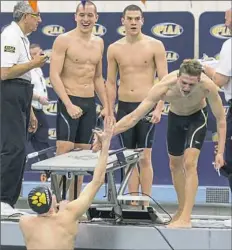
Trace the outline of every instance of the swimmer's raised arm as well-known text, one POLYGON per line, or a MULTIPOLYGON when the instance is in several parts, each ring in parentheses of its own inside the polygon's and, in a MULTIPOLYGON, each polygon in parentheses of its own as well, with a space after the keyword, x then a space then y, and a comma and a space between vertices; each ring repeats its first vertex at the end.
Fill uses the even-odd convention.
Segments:
POLYGON ((171 73, 162 79, 159 83, 155 84, 149 92, 148 95, 142 102, 134 111, 129 114, 125 116, 119 121, 116 123, 114 131, 114 135, 116 135, 125 131, 136 125, 140 119, 142 119, 154 106, 159 100, 162 100, 169 88, 169 87, 176 78, 176 76, 171 73))
POLYGON ((62 101, 66 107, 72 104, 68 95, 66 92, 64 85, 61 79, 61 74, 63 69, 66 52, 67 49, 68 39, 66 35, 61 35, 56 38, 56 39, 53 45, 52 49, 50 65, 50 80, 54 90, 62 101))
POLYGON ((104 120, 104 131, 102 132, 96 132, 98 137, 98 140, 100 140, 102 147, 96 168, 95 168, 92 181, 89 183, 87 185, 81 193, 78 199, 75 200, 69 203, 66 208, 66 212, 68 212, 68 216, 72 218, 74 220, 78 220, 78 218, 84 214, 90 206, 91 205, 96 194, 102 185, 104 183, 108 157, 110 144, 113 132, 113 126, 114 122, 112 118, 108 117, 107 116, 104 120))

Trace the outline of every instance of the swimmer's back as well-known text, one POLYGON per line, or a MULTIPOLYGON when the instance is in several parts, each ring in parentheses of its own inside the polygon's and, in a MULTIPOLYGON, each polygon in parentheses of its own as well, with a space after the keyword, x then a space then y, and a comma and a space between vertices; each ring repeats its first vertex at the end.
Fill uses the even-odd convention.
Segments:
POLYGON ((46 250, 50 249, 63 250, 73 250, 76 236, 77 232, 77 225, 79 224, 69 221, 66 217, 62 217, 58 214, 47 217, 37 216, 22 216, 19 224, 24 236, 26 246, 28 250, 46 250))

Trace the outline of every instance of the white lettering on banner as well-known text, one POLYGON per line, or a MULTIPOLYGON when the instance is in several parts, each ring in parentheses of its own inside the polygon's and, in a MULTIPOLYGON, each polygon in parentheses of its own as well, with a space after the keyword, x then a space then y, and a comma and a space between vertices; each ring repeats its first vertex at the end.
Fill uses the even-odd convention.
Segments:
POLYGON ((179 54, 177 52, 171 51, 166 51, 166 54, 167 62, 170 63, 177 61, 179 58, 179 54))
POLYGON ((55 25, 47 25, 42 28, 42 33, 48 36, 57 36, 61 34, 65 33, 65 28, 63 26, 57 25, 53 24, 55 25))
POLYGON ((161 23, 154 25, 151 29, 151 31, 155 36, 163 38, 171 38, 179 36, 184 32, 184 30, 182 26, 178 24, 174 23, 170 23, 166 22, 167 23, 161 23))
POLYGON ((231 35, 229 28, 224 25, 226 24, 219 24, 212 26, 210 29, 210 34, 215 37, 221 39, 227 39, 232 36, 231 35))
POLYGON ((100 24, 95 24, 95 27, 94 25, 92 33, 97 36, 101 36, 100 37, 105 35, 107 32, 107 31, 106 27, 100 24))

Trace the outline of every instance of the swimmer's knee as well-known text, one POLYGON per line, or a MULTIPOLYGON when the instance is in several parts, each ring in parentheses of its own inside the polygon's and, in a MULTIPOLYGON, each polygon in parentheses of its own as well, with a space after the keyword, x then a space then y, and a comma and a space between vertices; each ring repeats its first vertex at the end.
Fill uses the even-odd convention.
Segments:
POLYGON ((195 171, 197 169, 197 165, 200 152, 200 150, 195 148, 188 148, 190 149, 186 149, 184 156, 184 166, 186 171, 195 171))
POLYGON ((65 141, 57 141, 56 144, 57 149, 56 152, 57 155, 63 154, 69 152, 74 149, 74 144, 73 142, 65 141))
POLYGON ((169 154, 169 162, 170 170, 172 171, 176 171, 180 169, 183 169, 183 155, 178 156, 174 156, 169 154))
POLYGON ((146 148, 145 150, 144 148, 143 155, 140 160, 139 163, 140 167, 150 167, 152 166, 151 157, 151 149, 146 148))

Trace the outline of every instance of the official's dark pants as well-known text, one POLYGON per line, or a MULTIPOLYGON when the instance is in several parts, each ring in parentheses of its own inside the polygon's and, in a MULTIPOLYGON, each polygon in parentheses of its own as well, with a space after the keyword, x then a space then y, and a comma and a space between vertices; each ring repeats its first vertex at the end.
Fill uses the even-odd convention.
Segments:
POLYGON ((225 166, 221 168, 221 172, 224 176, 228 177, 230 188, 232 193, 232 99, 230 102, 230 107, 227 114, 227 132, 226 136, 225 153, 225 166))
MULTIPOLYGON (((48 130, 49 128, 46 115, 43 111, 44 110, 40 110, 33 108, 33 110, 38 122, 38 128, 36 132, 32 134, 30 134, 30 139, 32 146, 35 151, 40 151, 44 149, 49 148, 50 146, 48 142, 48 130)), ((43 154, 39 156, 40 161, 41 160, 44 160, 48 158, 49 158, 47 154, 43 154)))
POLYGON ((1 81, 1 110, 0 114, 1 128, 1 147, 0 145, 1 167, 1 202, 5 202, 13 206, 17 201, 20 194, 25 165, 26 153, 25 149, 27 136, 27 131, 29 123, 31 103, 33 91, 33 85, 28 81, 21 79, 14 79, 10 80, 1 81))

